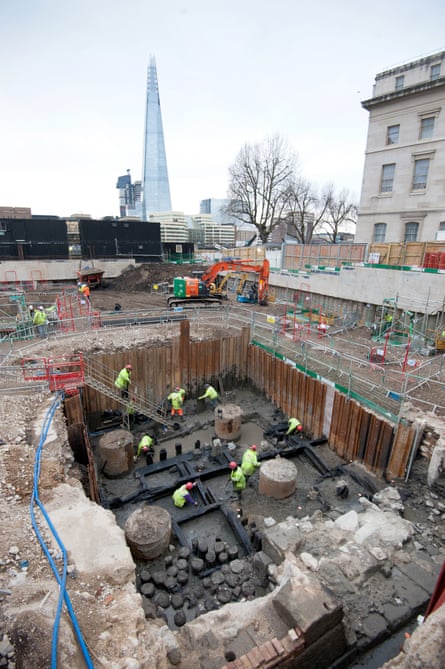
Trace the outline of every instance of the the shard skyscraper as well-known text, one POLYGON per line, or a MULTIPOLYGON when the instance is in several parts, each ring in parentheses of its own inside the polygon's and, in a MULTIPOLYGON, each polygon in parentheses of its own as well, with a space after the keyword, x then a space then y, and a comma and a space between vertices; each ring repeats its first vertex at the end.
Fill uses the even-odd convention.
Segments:
POLYGON ((142 220, 147 221, 151 213, 171 211, 171 201, 166 157, 161 112, 155 57, 151 56, 147 74, 147 88, 143 169, 142 192, 142 220))

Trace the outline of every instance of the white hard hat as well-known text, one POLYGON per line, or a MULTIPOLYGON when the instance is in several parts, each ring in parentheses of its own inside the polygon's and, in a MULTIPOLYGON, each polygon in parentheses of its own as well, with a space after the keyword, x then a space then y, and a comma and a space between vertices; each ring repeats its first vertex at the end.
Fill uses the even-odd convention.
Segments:
POLYGON ((41 304, 39 307, 39 310, 44 310, 44 308, 41 304))

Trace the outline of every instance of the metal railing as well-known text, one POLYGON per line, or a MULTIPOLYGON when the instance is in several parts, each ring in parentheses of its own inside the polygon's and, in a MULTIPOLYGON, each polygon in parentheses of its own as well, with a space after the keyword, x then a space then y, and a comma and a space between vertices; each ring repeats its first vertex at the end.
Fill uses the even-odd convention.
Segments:
POLYGON ((145 397, 143 397, 132 390, 130 396, 126 398, 122 397, 121 391, 114 384, 116 377, 116 371, 98 363, 94 356, 85 359, 85 384, 124 406, 126 411, 130 410, 144 415, 155 420, 159 423, 169 427, 171 423, 166 417, 162 409, 161 405, 153 403, 145 397))
MULTIPOLYGON (((347 329, 343 329, 340 337, 333 335, 320 336, 316 322, 310 323, 299 330, 286 330, 278 317, 268 314, 267 309, 253 310, 240 304, 226 304, 216 311, 200 307, 177 312, 165 309, 146 309, 142 311, 101 313, 99 325, 93 313, 75 318, 75 332, 65 332, 60 326, 49 333, 47 338, 62 341, 67 337, 84 336, 89 332, 106 330, 110 332, 138 327, 147 328, 164 326, 167 333, 176 335, 179 331, 179 321, 186 319, 190 321, 192 332, 199 333, 200 329, 217 326, 222 330, 227 329, 240 331, 244 327, 249 326, 251 342, 296 365, 301 371, 328 381, 350 397, 369 406, 378 413, 398 421, 403 413, 405 402, 416 401, 416 392, 432 383, 437 392, 433 402, 422 397, 418 400, 426 408, 435 412, 445 412, 445 368, 443 355, 438 355, 413 368, 408 365, 403 372, 400 360, 396 359, 389 364, 377 364, 369 361, 372 340, 368 345, 347 339, 347 329)), ((113 389, 112 370, 103 381, 92 373, 87 372, 88 384, 102 383, 118 402, 120 397, 113 389)), ((28 355, 43 341, 35 336, 32 340, 20 341, 20 356, 28 355)), ((143 398, 138 398, 136 410, 150 416, 158 409, 143 398)), ((17 353, 18 342, 10 339, 10 361, 17 353)), ((8 366, 6 354, 2 364, 8 366)), ((87 363, 93 364, 91 355, 87 363)))

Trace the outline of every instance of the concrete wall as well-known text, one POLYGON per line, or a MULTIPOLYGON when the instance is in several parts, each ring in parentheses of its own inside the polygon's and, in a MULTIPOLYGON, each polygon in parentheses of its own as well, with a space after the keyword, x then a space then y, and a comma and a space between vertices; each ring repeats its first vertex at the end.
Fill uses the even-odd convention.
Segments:
POLYGON ((360 303, 368 303, 374 305, 382 305, 384 299, 397 298, 397 306, 401 309, 407 309, 422 313, 432 313, 443 308, 445 296, 445 273, 439 273, 435 274, 411 271, 376 269, 369 267, 354 266, 350 268, 343 268, 338 272, 312 272, 305 274, 271 273, 271 286, 284 287, 314 294, 339 298, 360 303))
MULTIPOLYGON (((79 259, 75 260, 29 261, 0 261, 0 284, 5 283, 12 284, 16 282, 45 282, 50 281, 59 282, 76 280, 76 272, 80 269, 79 259)), ((95 260, 94 267, 105 270, 104 279, 117 277, 127 266, 136 264, 133 258, 125 258, 127 259, 109 260, 95 260)), ((81 268, 83 269, 94 266, 82 260, 81 268)))
MULTIPOLYGON (((401 309, 407 309, 422 313, 434 313, 443 309, 445 297, 445 272, 427 273, 419 271, 377 269, 356 265, 348 268, 342 267, 339 272, 330 271, 289 273, 285 271, 271 273, 270 280, 271 288, 276 287, 279 295, 281 289, 286 289, 355 302, 374 305, 382 305, 384 299, 397 298, 397 306, 401 309)), ((38 261, 0 261, 0 283, 8 282, 7 288, 16 281, 74 281, 79 267, 79 260, 66 261, 38 261)), ((136 265, 133 259, 108 261, 96 261, 95 266, 105 270, 104 279, 117 277, 129 265, 136 265)), ((281 299, 292 299, 277 295, 281 299)), ((82 269, 87 266, 83 262, 82 269)))

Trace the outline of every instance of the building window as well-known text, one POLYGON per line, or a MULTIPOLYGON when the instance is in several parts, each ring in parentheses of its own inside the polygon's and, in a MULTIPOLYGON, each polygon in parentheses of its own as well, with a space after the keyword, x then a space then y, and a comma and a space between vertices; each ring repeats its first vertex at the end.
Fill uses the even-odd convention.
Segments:
POLYGON ((419 138, 422 139, 432 138, 433 134, 435 122, 435 117, 434 116, 421 119, 420 128, 420 134, 419 138))
POLYGON ((381 193, 388 193, 392 192, 393 188, 393 184, 395 171, 395 163, 383 165, 382 170, 380 190, 381 193))
POLYGON ((404 87, 404 75, 400 75, 395 78, 395 90, 398 91, 403 89, 404 87))
POLYGON ((431 81, 435 81, 435 80, 439 79, 440 75, 441 65, 439 64, 431 65, 430 76, 431 81))
POLYGON ((374 242, 383 242, 385 241, 386 233, 386 227, 387 227, 386 223, 378 223, 374 225, 374 242))
POLYGON ((388 145, 398 143, 399 139, 399 137, 400 125, 398 124, 394 125, 388 126, 387 131, 387 143, 388 145))
POLYGON ((425 190, 427 185, 427 180, 429 168, 430 161, 429 157, 428 158, 415 160, 414 167, 413 181, 412 186, 412 190, 425 190))
POLYGON ((439 224, 439 230, 441 231, 445 231, 445 221, 441 221, 439 224))
POLYGON ((417 241, 417 237, 419 224, 416 222, 408 222, 405 226, 405 231, 404 242, 413 242, 417 241))

